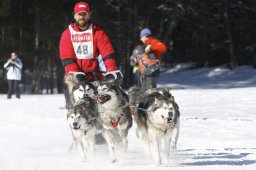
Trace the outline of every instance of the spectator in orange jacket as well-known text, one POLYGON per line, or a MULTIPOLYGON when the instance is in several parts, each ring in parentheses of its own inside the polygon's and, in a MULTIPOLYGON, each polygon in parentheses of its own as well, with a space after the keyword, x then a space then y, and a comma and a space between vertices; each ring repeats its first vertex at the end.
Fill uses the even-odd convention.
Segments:
MULTIPOLYGON (((145 53, 147 53, 149 57, 149 58, 153 60, 158 59, 160 63, 160 55, 165 52, 166 52, 167 48, 166 45, 157 39, 153 38, 152 35, 151 31, 147 28, 145 28, 141 30, 140 35, 140 39, 143 43, 145 46, 145 53)), ((150 89, 148 88, 153 88, 157 87, 157 81, 159 77, 160 73, 160 64, 157 70, 156 71, 149 75, 141 74, 141 78, 140 79, 142 84, 142 88, 145 90, 150 89)))

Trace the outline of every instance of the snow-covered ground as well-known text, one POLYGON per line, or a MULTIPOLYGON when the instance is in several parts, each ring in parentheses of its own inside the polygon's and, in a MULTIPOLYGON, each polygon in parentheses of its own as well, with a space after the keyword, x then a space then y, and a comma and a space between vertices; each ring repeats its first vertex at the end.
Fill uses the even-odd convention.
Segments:
POLYGON ((178 64, 174 68, 163 71, 159 80, 160 85, 167 85, 176 88, 180 89, 185 88, 196 88, 200 89, 205 88, 203 89, 216 88, 222 88, 226 89, 227 88, 250 87, 256 87, 256 70, 249 66, 241 66, 232 71, 225 67, 224 66, 211 68, 210 67, 195 69, 188 69, 194 65, 190 64, 178 64))
MULTIPOLYGON (((134 127, 130 130, 129 137, 129 146, 127 154, 118 149, 117 153, 119 160, 116 164, 111 164, 106 144, 101 144, 96 146, 96 152, 86 165, 86 169, 117 170, 129 170, 133 169, 140 170, 168 169, 189 170, 214 170, 218 169, 223 170, 256 170, 256 75, 256 71, 249 67, 240 67, 231 72, 224 68, 208 68, 192 70, 178 71, 173 72, 170 70, 164 72, 160 78, 160 82, 161 86, 168 86, 175 87, 173 94, 180 107, 181 117, 181 126, 180 137, 178 143, 178 149, 171 152, 168 165, 157 167, 153 165, 152 159, 142 142, 135 137, 135 131, 134 127)), ((64 99, 63 95, 23 95, 20 100, 14 98, 10 100, 6 100, 6 95, 0 95, 0 170, 78 170, 82 169, 79 155, 77 151, 68 151, 72 141, 70 130, 66 121, 66 111, 59 108, 64 106, 64 99)))

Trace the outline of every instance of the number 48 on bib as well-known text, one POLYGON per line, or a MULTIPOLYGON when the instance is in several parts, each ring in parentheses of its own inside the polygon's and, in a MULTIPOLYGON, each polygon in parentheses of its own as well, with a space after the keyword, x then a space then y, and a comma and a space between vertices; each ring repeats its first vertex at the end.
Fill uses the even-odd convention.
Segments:
POLYGON ((85 55, 88 54, 88 46, 84 44, 83 45, 79 45, 77 48, 76 53, 80 55, 84 55, 83 54, 85 55))

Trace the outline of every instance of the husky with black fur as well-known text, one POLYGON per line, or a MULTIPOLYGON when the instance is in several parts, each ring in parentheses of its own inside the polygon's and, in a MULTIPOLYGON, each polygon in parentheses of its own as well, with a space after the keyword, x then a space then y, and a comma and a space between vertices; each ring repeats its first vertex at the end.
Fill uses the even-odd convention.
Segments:
POLYGON ((150 89, 145 92, 141 92, 141 96, 136 98, 134 95, 134 91, 137 91, 139 89, 133 88, 129 90, 129 95, 130 99, 134 99, 137 101, 130 101, 136 109, 135 108, 134 115, 135 121, 137 125, 139 138, 143 140, 148 145, 155 164, 159 166, 162 162, 160 156, 160 141, 163 140, 164 142, 164 148, 163 148, 165 160, 167 161, 169 157, 170 148, 175 149, 176 147, 179 134, 180 120, 180 114, 178 106, 170 92, 170 88, 156 88, 150 89))
POLYGON ((99 117, 99 121, 103 128, 102 130, 102 134, 105 139, 106 140, 111 157, 112 162, 116 162, 117 160, 115 153, 115 149, 118 144, 116 137, 117 137, 115 132, 117 129, 122 140, 122 143, 125 149, 126 150, 127 150, 128 144, 128 140, 127 138, 128 132, 132 125, 132 119, 129 106, 128 103, 128 97, 127 95, 122 89, 119 85, 117 85, 113 79, 109 79, 104 82, 100 83, 100 84, 97 89, 98 93, 98 101, 99 117))

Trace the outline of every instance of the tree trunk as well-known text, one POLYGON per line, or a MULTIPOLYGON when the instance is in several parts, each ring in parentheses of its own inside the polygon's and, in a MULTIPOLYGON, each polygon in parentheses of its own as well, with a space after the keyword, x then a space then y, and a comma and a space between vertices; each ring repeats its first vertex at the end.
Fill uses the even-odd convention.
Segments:
POLYGON ((52 63, 53 63, 52 58, 51 54, 48 60, 48 68, 49 76, 49 80, 48 84, 49 82, 50 94, 53 94, 53 87, 54 89, 53 84, 53 74, 54 68, 52 67, 54 67, 52 63))
POLYGON ((31 89, 31 93, 39 93, 39 89, 40 83, 39 84, 40 80, 40 77, 38 71, 38 56, 36 56, 38 55, 34 56, 34 61, 33 70, 31 89))
MULTIPOLYGON (((0 51, 1 55, 3 55, 6 53, 4 52, 5 46, 5 25, 4 20, 1 24, 1 38, 0 51)), ((0 87, 1 91, 0 92, 4 92, 6 91, 5 84, 6 83, 5 76, 5 70, 1 65, 1 69, 0 82, 0 87)), ((3 62, 7 62, 5 60, 5 58, 4 56, 3 62)))
POLYGON ((229 10, 228 5, 226 2, 225 7, 224 16, 226 24, 227 33, 229 41, 229 46, 230 62, 230 68, 233 69, 237 66, 236 56, 235 55, 234 48, 234 44, 231 28, 230 23, 229 10))
POLYGON ((38 50, 39 48, 39 36, 40 24, 40 20, 39 7, 36 7, 35 14, 36 15, 35 20, 35 42, 34 40, 35 49, 38 50))
POLYGON ((19 36, 19 53, 22 53, 23 51, 23 42, 22 44, 23 40, 23 1, 21 0, 19 5, 20 11, 20 21, 19 36))
POLYGON ((210 57, 209 50, 210 49, 209 45, 211 41, 210 42, 209 33, 209 11, 207 3, 207 0, 204 0, 203 2, 203 6, 206 14, 203 16, 204 22, 204 26, 205 28, 203 30, 203 47, 202 52, 204 60, 204 66, 207 67, 209 62, 210 57))
POLYGON ((133 45, 131 35, 133 35, 133 31, 132 33, 133 28, 131 19, 132 15, 131 11, 129 10, 127 15, 128 27, 127 44, 126 50, 125 63, 125 69, 124 84, 127 86, 124 88, 127 88, 131 86, 134 82, 135 81, 129 81, 130 79, 134 80, 134 79, 133 75, 131 71, 131 67, 129 63, 130 63, 129 60, 130 54, 133 48, 134 47, 130 47, 133 45))
POLYGON ((164 17, 165 19, 164 15, 164 11, 161 11, 161 17, 160 22, 160 26, 158 34, 158 38, 162 38, 163 34, 164 22, 164 17))
POLYGON ((57 66, 56 74, 57 82, 57 89, 58 93, 63 93, 63 77, 65 73, 64 74, 64 70, 62 66, 58 65, 57 66))
POLYGON ((40 67, 41 67, 38 60, 39 54, 39 40, 40 22, 40 12, 38 2, 35 2, 35 7, 34 5, 35 13, 34 23, 35 31, 34 45, 35 49, 34 53, 35 55, 33 69, 32 87, 32 93, 39 93, 40 91, 40 76, 39 78, 40 71, 40 67))

